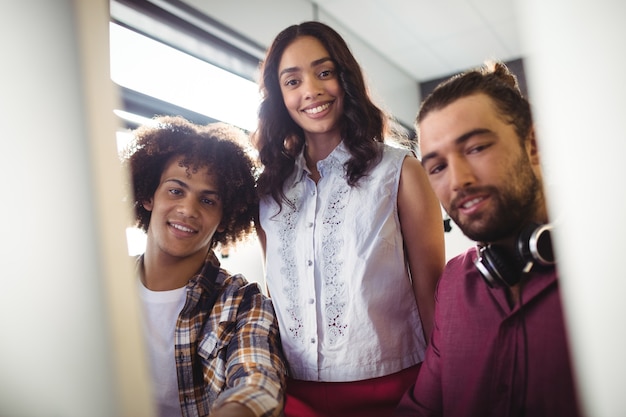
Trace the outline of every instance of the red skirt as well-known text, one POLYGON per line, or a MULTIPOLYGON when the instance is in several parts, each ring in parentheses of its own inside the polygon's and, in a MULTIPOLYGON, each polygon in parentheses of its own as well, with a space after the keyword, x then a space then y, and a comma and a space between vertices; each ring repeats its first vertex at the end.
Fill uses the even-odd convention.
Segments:
POLYGON ((285 417, 384 417, 391 416, 404 393, 415 383, 421 364, 419 364, 396 373, 378 378, 349 382, 327 382, 305 381, 288 378, 286 390, 285 417))

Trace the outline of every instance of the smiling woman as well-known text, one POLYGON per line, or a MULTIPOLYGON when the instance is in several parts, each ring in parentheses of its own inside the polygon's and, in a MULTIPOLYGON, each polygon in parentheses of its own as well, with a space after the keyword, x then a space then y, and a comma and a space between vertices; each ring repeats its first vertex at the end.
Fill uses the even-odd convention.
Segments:
POLYGON ((279 321, 282 344, 292 373, 287 388, 285 416, 389 416, 407 387, 414 381, 431 328, 434 289, 444 261, 444 243, 440 208, 421 166, 408 147, 402 147, 388 126, 389 118, 371 99, 361 68, 343 38, 330 26, 315 20, 287 27, 276 36, 262 65, 261 88, 263 99, 259 112, 259 126, 254 137, 264 169, 259 177, 261 242, 265 250, 266 279, 279 321))

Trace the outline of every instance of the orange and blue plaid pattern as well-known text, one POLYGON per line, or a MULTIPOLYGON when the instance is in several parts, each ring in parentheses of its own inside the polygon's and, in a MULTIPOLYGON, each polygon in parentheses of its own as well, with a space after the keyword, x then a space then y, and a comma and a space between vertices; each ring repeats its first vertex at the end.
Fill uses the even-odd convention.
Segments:
POLYGON ((236 402, 244 405, 253 411, 256 416, 281 416, 283 410, 285 378, 286 370, 281 349, 278 327, 271 300, 262 294, 256 283, 249 283, 240 275, 229 275, 225 270, 219 269, 219 261, 211 251, 200 273, 193 277, 187 285, 187 299, 177 321, 175 337, 175 350, 181 408, 185 417, 209 415, 210 411, 224 402, 236 402), (214 283, 208 276, 215 276, 217 268, 217 278, 214 283), (210 308, 216 294, 217 298, 210 308))

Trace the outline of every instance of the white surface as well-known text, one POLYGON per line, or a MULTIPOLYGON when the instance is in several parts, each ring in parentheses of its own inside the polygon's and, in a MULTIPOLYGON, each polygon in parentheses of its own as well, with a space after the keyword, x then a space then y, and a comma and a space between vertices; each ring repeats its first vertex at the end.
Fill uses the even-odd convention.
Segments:
POLYGON ((626 15, 626 3, 620 0, 577 1, 561 0, 523 0, 518 2, 521 16, 530 94, 533 98, 540 148, 551 189, 549 197, 551 217, 556 222, 555 239, 565 306, 573 347, 574 358, 588 417, 613 417, 626 415, 626 355, 626 304, 623 299, 626 288, 626 275, 623 258, 626 247, 626 195, 624 161, 626 153, 626 135, 623 122, 626 111, 624 71, 626 64, 626 27, 623 22, 626 15))

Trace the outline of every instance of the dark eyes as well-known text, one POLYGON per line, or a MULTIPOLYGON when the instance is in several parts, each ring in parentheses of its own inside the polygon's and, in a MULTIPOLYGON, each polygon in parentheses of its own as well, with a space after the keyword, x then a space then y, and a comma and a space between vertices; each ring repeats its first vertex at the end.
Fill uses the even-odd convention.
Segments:
MULTIPOLYGON (((217 204, 217 199, 213 198, 203 197, 199 200, 203 205, 207 205, 211 206, 217 204)), ((184 194, 182 189, 177 188, 173 188, 168 190, 169 194, 176 197, 180 197, 184 194)))
MULTIPOLYGON (((429 176, 430 175, 434 175, 439 173, 446 169, 448 165, 444 160, 440 162, 433 159, 426 164, 425 168, 429 176)), ((472 155, 479 154, 492 146, 491 142, 473 145, 468 147, 463 150, 463 155, 472 155)))
MULTIPOLYGON (((333 78, 335 74, 335 70, 333 69, 326 69, 317 73, 317 78, 318 78, 322 80, 328 79, 332 79, 333 78)), ((302 80, 298 78, 287 78, 283 83, 284 86, 293 87, 297 86, 301 84, 302 80)))
POLYGON ((433 166, 428 169, 428 174, 431 175, 436 174, 440 172, 444 169, 445 169, 447 165, 442 163, 441 164, 437 164, 433 166))
POLYGON ((485 144, 483 145, 477 145, 470 148, 467 152, 469 154, 478 153, 486 149, 490 146, 489 144, 485 144))

